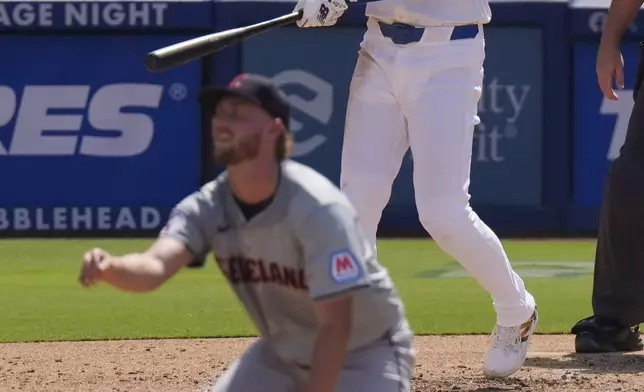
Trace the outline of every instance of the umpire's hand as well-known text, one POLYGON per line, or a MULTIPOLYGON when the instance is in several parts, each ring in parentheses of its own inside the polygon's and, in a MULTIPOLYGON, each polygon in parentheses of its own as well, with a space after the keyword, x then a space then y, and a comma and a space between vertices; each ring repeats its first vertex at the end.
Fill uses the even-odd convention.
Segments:
POLYGON ((617 100, 618 96, 613 88, 614 85, 619 89, 624 89, 624 61, 618 45, 608 41, 602 41, 599 48, 596 65, 596 70, 598 82, 600 88, 605 97, 611 100, 617 100))
POLYGON ((80 277, 79 278, 80 283, 85 287, 90 287, 102 280, 102 273, 106 267, 106 260, 110 259, 110 254, 103 250, 98 248, 95 248, 84 254, 80 277))

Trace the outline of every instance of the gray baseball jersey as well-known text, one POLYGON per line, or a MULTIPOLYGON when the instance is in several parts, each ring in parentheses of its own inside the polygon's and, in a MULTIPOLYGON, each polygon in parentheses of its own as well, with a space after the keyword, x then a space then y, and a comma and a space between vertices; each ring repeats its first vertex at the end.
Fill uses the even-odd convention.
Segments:
POLYGON ((354 307, 349 352, 381 343, 384 336, 408 331, 403 305, 387 272, 376 260, 373 251, 358 225, 353 207, 336 186, 313 169, 290 160, 282 163, 281 178, 272 202, 261 212, 247 220, 235 200, 228 185, 226 172, 180 202, 173 211, 161 235, 177 238, 194 254, 200 256, 212 251, 222 271, 266 343, 283 361, 306 367, 310 364, 318 331, 313 301, 353 292, 354 307))

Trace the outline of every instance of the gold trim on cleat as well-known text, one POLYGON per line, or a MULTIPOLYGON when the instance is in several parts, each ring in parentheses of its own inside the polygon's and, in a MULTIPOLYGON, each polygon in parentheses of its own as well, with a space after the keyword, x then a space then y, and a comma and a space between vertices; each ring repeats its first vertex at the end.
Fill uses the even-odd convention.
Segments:
POLYGON ((535 311, 529 320, 528 320, 520 325, 521 330, 520 339, 521 337, 521 342, 526 342, 528 339, 530 335, 530 330, 532 326, 536 319, 536 311, 535 311))

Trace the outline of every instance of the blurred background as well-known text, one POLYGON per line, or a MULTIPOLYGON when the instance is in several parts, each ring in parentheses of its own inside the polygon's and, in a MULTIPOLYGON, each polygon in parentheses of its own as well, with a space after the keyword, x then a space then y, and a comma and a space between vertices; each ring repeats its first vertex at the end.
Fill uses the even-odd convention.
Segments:
MULTIPOLYGON (((202 85, 227 82, 239 72, 253 72, 272 77, 285 89, 294 108, 295 159, 312 166, 338 184, 342 136, 348 89, 364 27, 364 5, 353 5, 335 28, 298 29, 295 25, 275 29, 228 48, 214 56, 161 73, 149 73, 143 63, 147 52, 201 34, 255 23, 290 12, 295 4, 289 1, 10 2, 0 2, 0 218, 0 237, 132 237, 156 235, 174 204, 222 170, 211 162, 208 132, 198 110, 196 96, 202 85)), ((487 53, 483 94, 479 104, 480 124, 476 129, 472 163, 471 203, 484 220, 503 237, 539 237, 595 236, 605 173, 623 142, 632 102, 632 86, 639 53, 639 41, 644 35, 644 12, 637 18, 623 39, 627 86, 616 102, 604 100, 594 79, 596 50, 610 1, 492 1, 493 20, 485 29, 487 53)), ((411 182, 413 159, 406 156, 380 227, 380 236, 426 236, 418 221, 411 182)))

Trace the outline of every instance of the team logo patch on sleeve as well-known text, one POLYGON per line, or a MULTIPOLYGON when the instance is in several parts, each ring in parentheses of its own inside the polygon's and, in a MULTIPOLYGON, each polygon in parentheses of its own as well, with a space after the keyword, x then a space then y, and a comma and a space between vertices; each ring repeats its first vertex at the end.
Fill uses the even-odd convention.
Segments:
POLYGON ((363 270, 355 257, 349 250, 342 250, 331 254, 330 261, 330 271, 331 279, 336 283, 349 283, 357 281, 363 277, 363 270))

